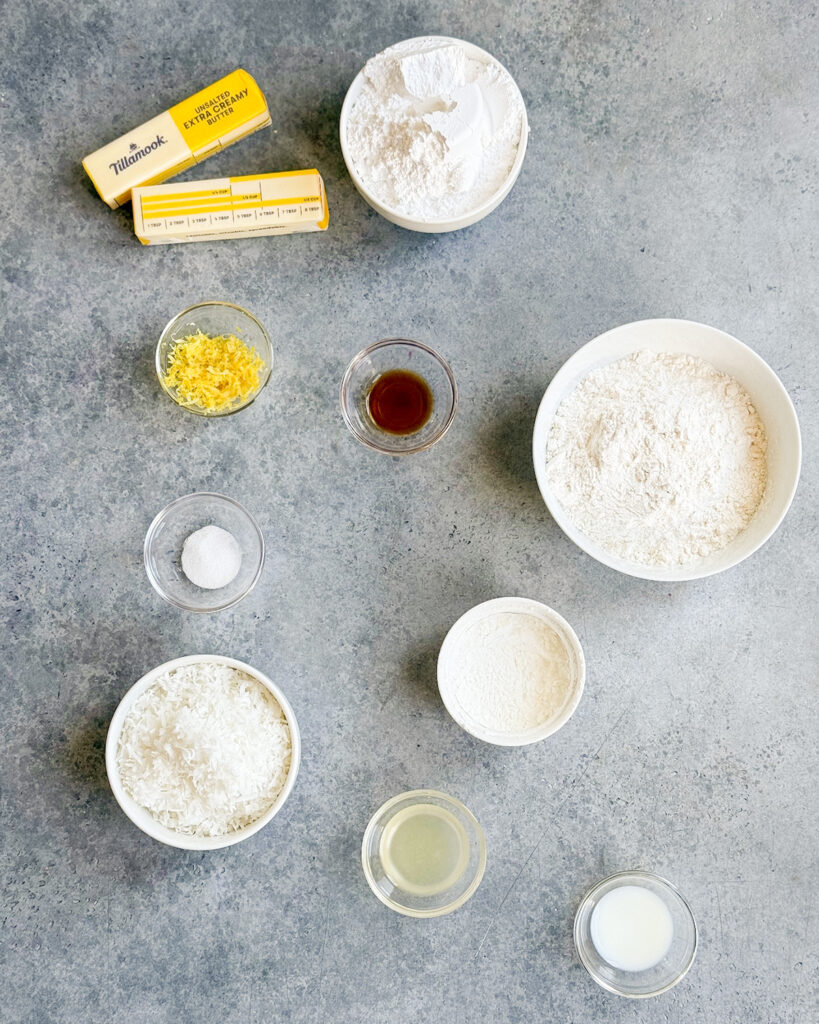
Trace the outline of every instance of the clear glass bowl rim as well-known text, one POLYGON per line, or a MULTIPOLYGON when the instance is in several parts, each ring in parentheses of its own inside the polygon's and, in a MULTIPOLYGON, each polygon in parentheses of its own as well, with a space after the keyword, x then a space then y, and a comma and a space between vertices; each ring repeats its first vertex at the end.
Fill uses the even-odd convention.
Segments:
POLYGON ((449 429, 454 419, 458 403, 458 391, 456 381, 448 362, 435 350, 429 346, 416 340, 398 337, 391 337, 374 342, 357 353, 350 362, 343 376, 340 392, 340 405, 343 418, 348 428, 356 439, 367 447, 380 453, 395 456, 404 456, 428 450, 442 438, 449 429), (394 345, 403 345, 413 347, 430 355, 444 370, 452 392, 452 399, 450 411, 444 423, 437 433, 425 443, 401 450, 396 450, 376 444, 372 439, 362 434, 348 415, 345 400, 349 391, 351 378, 358 365, 376 351, 394 345))
POLYGON ((225 610, 237 604, 252 592, 261 576, 265 561, 265 547, 263 534, 255 518, 240 502, 219 492, 197 491, 178 497, 165 506, 153 519, 146 533, 143 548, 143 557, 146 573, 152 586, 162 599, 168 603, 185 611, 200 614, 211 614, 225 610), (247 517, 260 544, 260 554, 258 568, 246 589, 229 601, 205 608, 193 606, 167 593, 151 569, 149 554, 151 543, 160 524, 175 507, 193 498, 208 498, 227 502, 247 517))
POLYGON ((166 324, 161 333, 155 349, 155 368, 160 385, 163 391, 173 402, 178 407, 194 415, 209 419, 219 418, 235 414, 247 408, 256 400, 270 380, 274 362, 273 346, 267 331, 257 317, 246 309, 234 303, 221 300, 204 300, 188 306, 169 320, 166 324), (164 371, 160 355, 163 343, 170 331, 179 320, 195 311, 206 307, 221 307, 234 310, 247 317, 255 323, 264 338, 266 349, 264 354, 267 372, 254 395, 247 402, 223 412, 208 412, 184 405, 177 401, 172 392, 163 381, 164 371))
POLYGON ((636 999, 650 998, 667 992, 682 980, 690 970, 696 958, 699 941, 699 935, 695 917, 688 902, 673 883, 657 873, 641 869, 632 869, 613 873, 600 880, 585 893, 576 911, 573 926, 573 939, 576 950, 583 966, 594 981, 604 989, 625 998, 636 999), (650 992, 640 993, 625 992, 609 982, 601 978, 587 961, 579 935, 581 913, 601 888, 618 879, 628 880, 650 879, 671 890, 680 901, 689 916, 693 930, 693 948, 689 959, 683 970, 669 983, 650 992))
POLYGON ((372 891, 383 904, 397 913, 414 918, 433 918, 446 915, 458 909, 470 899, 477 889, 484 876, 486 864, 486 841, 484 831, 475 816, 460 800, 441 791, 432 789, 419 789, 402 792, 384 802, 370 818, 362 839, 361 853, 362 869, 372 891), (443 907, 429 910, 420 910, 409 908, 395 902, 380 891, 372 875, 367 855, 368 843, 377 825, 384 814, 397 804, 410 800, 420 801, 432 797, 452 806, 465 816, 473 827, 478 847, 478 865, 474 877, 465 891, 455 900, 443 907))

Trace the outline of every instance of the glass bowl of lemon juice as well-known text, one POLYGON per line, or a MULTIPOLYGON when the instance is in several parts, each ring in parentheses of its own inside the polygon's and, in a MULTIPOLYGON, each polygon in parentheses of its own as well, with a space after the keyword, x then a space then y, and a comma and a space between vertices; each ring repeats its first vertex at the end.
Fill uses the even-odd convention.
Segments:
POLYGON ((460 907, 474 894, 483 876, 486 863, 486 843, 480 824, 459 800, 434 790, 414 790, 391 798, 374 814, 365 831, 362 846, 362 867, 371 889, 384 904, 399 913, 420 918, 442 916, 460 907))

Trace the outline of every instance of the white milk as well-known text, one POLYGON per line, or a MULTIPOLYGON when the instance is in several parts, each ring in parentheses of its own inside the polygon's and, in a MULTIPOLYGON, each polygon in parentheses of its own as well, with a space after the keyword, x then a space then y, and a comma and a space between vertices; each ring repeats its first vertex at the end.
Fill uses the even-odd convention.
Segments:
POLYGON ((590 929, 592 941, 599 955, 614 968, 630 972, 643 971, 656 965, 668 953, 673 937, 673 924, 671 914, 663 901, 651 891, 638 885, 623 885, 606 893, 595 906, 591 916, 590 929))

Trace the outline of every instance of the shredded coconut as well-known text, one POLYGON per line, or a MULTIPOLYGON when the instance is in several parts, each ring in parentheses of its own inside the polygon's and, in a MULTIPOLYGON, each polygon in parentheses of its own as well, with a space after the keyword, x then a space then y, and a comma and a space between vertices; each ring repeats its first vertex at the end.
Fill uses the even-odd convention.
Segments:
POLYGON ((547 475, 553 493, 578 528, 608 551, 636 564, 678 566, 724 548, 747 527, 762 500, 767 480, 767 442, 764 426, 749 396, 738 382, 702 359, 688 355, 642 351, 590 372, 561 404, 554 419, 547 444, 547 475))
POLYGON ((572 661, 562 636, 546 622, 530 613, 502 612, 482 618, 466 629, 460 638, 457 661, 458 673, 454 688, 455 697, 466 714, 482 727, 501 732, 521 733, 550 721, 563 709, 572 692, 574 680, 572 661))
POLYGON ((204 661, 171 670, 156 680, 135 702, 122 726, 117 756, 120 778, 127 793, 163 825, 185 834, 210 837, 225 835, 250 825, 271 808, 286 782, 291 762, 291 735, 283 711, 270 691, 247 673, 219 663, 204 661))
POLYGON ((525 119, 521 95, 510 75, 495 61, 485 62, 469 58, 463 46, 433 38, 395 45, 368 61, 363 71, 364 85, 351 111, 347 127, 347 139, 354 166, 375 199, 404 214, 430 221, 460 216, 485 203, 503 185, 515 160, 525 119))

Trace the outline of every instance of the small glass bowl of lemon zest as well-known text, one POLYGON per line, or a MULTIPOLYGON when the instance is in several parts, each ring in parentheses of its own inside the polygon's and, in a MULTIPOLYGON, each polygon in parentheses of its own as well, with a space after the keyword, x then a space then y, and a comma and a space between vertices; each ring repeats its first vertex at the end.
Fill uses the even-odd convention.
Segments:
POLYGON ((187 406, 198 406, 208 412, 221 412, 232 406, 245 403, 259 388, 264 363, 255 350, 234 335, 220 335, 213 337, 199 331, 178 341, 169 356, 169 368, 163 383, 175 393, 180 404, 187 406))

